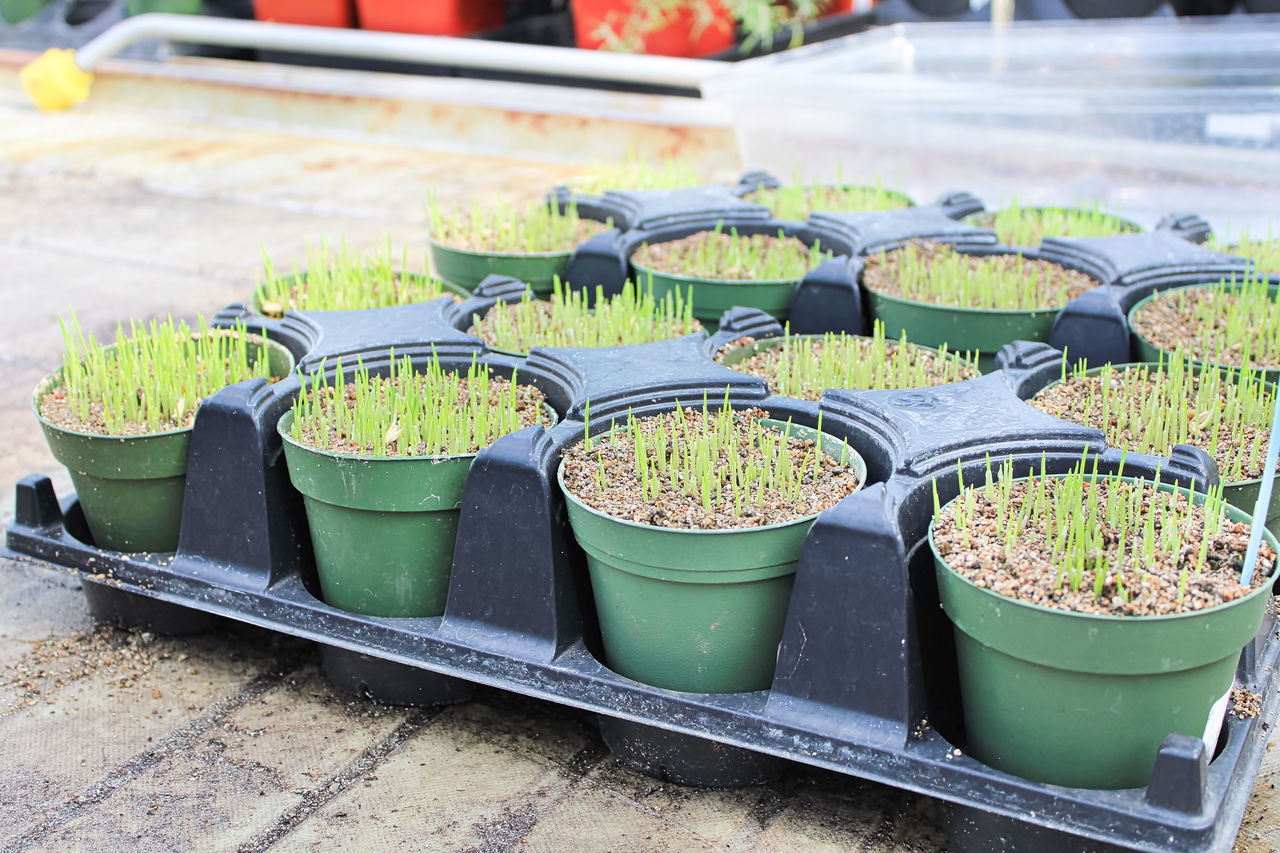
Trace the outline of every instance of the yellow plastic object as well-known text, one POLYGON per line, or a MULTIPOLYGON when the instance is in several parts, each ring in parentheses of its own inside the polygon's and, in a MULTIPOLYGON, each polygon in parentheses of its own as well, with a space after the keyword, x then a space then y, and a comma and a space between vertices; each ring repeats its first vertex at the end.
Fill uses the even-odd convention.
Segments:
POLYGON ((66 109, 79 103, 88 97, 93 81, 93 74, 81 70, 75 63, 75 50, 51 48, 21 69, 20 78, 25 91, 33 103, 41 110, 52 112, 66 109))

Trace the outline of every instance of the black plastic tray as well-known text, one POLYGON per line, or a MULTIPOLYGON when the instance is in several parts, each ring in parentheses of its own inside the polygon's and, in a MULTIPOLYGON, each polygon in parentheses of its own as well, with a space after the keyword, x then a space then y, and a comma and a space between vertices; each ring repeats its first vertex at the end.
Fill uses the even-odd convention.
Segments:
MULTIPOLYGON (((1024 472, 1046 455, 1052 470, 1067 470, 1089 445, 1107 470, 1117 467, 1121 455, 1103 447, 1100 433, 1049 417, 1022 403, 1010 388, 1044 365, 1033 358, 1009 358, 1007 372, 939 388, 886 392, 830 391, 820 404, 768 395, 762 382, 713 363, 718 347, 745 334, 762 337, 782 331, 769 316, 742 308, 726 312, 717 335, 601 350, 536 348, 526 362, 487 352, 456 327, 461 308, 447 298, 417 305, 357 312, 296 313, 271 321, 234 305, 215 320, 222 327, 240 319, 291 347, 304 371, 341 357, 377 365, 389 355, 437 352, 451 364, 469 363, 473 356, 542 387, 563 420, 551 430, 532 428, 504 437, 478 455, 465 488, 446 613, 441 618, 375 618, 340 611, 319 601, 301 499, 290 485, 275 424, 300 386, 296 375, 272 386, 258 379, 225 388, 202 405, 193 431, 180 546, 175 554, 118 554, 94 548, 74 497, 59 501, 48 478, 33 475, 18 483, 15 521, 7 528, 7 548, 80 573, 100 615, 181 625, 182 608, 247 622, 323 644, 326 670, 338 683, 394 701, 432 703, 462 700, 475 682, 601 713, 605 738, 619 757, 655 776, 700 784, 739 784, 768 776, 779 757, 886 783, 948 801, 955 846, 976 849, 1107 849, 1228 851, 1278 708, 1275 670, 1280 654, 1273 609, 1242 656, 1237 681, 1265 698, 1259 716, 1227 719, 1214 761, 1196 737, 1167 736, 1148 788, 1122 791, 1070 790, 1014 778, 955 751, 964 747, 951 627, 941 611, 925 536, 932 512, 931 480, 938 474, 943 500, 956 492, 956 464, 975 481, 990 457, 1012 456, 1024 472), (810 426, 822 408, 824 430, 846 437, 867 461, 870 485, 818 516, 802 552, 772 688, 746 694, 698 695, 652 688, 614 674, 602 664, 588 580, 553 476, 561 450, 582 437, 584 403, 590 398, 593 423, 605 429, 611 416, 724 398, 737 405, 756 404, 810 426)), ((1204 485, 1217 479, 1216 469, 1204 452, 1180 446, 1169 460, 1129 455, 1125 466, 1204 485)))

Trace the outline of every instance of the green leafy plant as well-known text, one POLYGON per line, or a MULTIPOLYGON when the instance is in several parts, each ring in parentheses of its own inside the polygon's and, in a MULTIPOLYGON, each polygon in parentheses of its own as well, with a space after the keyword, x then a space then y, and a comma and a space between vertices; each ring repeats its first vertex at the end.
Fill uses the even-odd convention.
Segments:
POLYGON ((1280 290, 1274 291, 1266 280, 1250 275, 1237 284, 1234 280, 1222 282, 1219 286, 1179 288, 1158 292, 1134 314, 1133 322, 1137 332, 1162 349, 1171 350, 1182 344, 1189 356, 1199 361, 1232 366, 1275 368, 1280 364, 1280 290))
POLYGON ((700 331, 702 326, 692 315, 692 303, 678 292, 656 300, 650 288, 641 294, 632 282, 625 282, 622 292, 606 299, 602 287, 597 287, 593 308, 585 290, 566 289, 557 277, 549 300, 537 300, 527 291, 518 304, 497 303, 482 316, 474 315, 470 333, 479 336, 492 348, 526 353, 534 346, 574 347, 600 347, 642 343, 667 339, 700 331))
MULTIPOLYGON (((1163 585, 1178 608, 1187 603, 1192 610, 1206 605, 1202 599, 1188 600, 1188 582, 1204 573, 1210 555, 1216 568, 1224 551, 1230 554, 1235 544, 1219 541, 1221 533, 1239 533, 1226 523, 1226 505, 1219 486, 1208 487, 1202 503, 1194 500, 1190 488, 1157 489, 1153 481, 1123 479, 1123 463, 1116 475, 1099 475, 1097 457, 1089 467, 1085 455, 1066 475, 1050 476, 1042 459, 1039 475, 1015 480, 1012 460, 1006 460, 994 474, 989 461, 982 485, 965 486, 959 469, 960 495, 944 508, 939 501, 937 479, 933 483, 935 545, 942 534, 947 542, 938 549, 953 567, 967 565, 965 552, 985 549, 995 573, 983 582, 1003 594, 1021 598, 1033 573, 1050 576, 1047 605, 1087 609, 1100 602, 1108 610, 1133 612, 1131 599, 1146 599, 1163 585), (1064 594, 1085 593, 1076 599, 1064 594)), ((1228 563, 1226 583, 1238 586, 1238 564, 1228 563)))
POLYGON ((787 324, 780 343, 769 346, 772 341, 766 338, 759 353, 731 366, 736 370, 766 379, 771 390, 779 394, 813 400, 819 400, 824 390, 834 388, 881 390, 930 386, 956 382, 979 375, 976 354, 951 354, 944 345, 935 350, 908 343, 905 334, 896 342, 887 340, 883 324, 877 321, 870 337, 828 333, 820 337, 807 336, 793 337, 787 324))
MULTIPOLYGON (((740 518, 780 504, 794 504, 804 498, 810 485, 844 472, 849 448, 842 441, 839 456, 833 456, 816 441, 795 437, 789 420, 784 430, 761 423, 768 414, 759 409, 735 410, 729 406, 727 387, 724 403, 718 410, 710 410, 706 398, 700 411, 691 407, 637 419, 629 411, 625 426, 613 429, 598 440, 592 440, 588 409, 581 452, 589 459, 594 450, 596 494, 603 495, 614 489, 636 490, 641 500, 657 502, 663 494, 680 494, 698 503, 706 514, 721 512, 740 518), (605 463, 605 448, 631 447, 629 471, 605 463)), ((851 478, 849 492, 856 484, 856 478, 851 478)), ((817 429, 821 434, 821 413, 817 429)))
POLYGON ((873 283, 876 265, 885 264, 890 255, 896 264, 895 283, 902 298, 937 305, 995 310, 1031 310, 1061 307, 1074 296, 1097 283, 1082 274, 1046 261, 1024 259, 1021 253, 983 256, 962 253, 942 244, 913 242, 901 248, 871 258, 863 280, 868 287, 880 289, 873 283))
POLYGON ((1274 236, 1272 229, 1268 227, 1266 237, 1252 238, 1248 230, 1243 231, 1237 244, 1229 245, 1214 239, 1210 244, 1210 248, 1231 254, 1241 255, 1254 261, 1259 271, 1263 273, 1280 274, 1280 236, 1274 236))
POLYGON ((1269 431, 1266 427, 1275 403, 1275 389, 1265 383, 1263 375, 1254 370, 1224 371, 1211 368, 1200 371, 1191 365, 1180 348, 1168 360, 1156 365, 1105 365, 1092 375, 1083 361, 1070 368, 1064 356, 1061 383, 1045 389, 1030 402, 1035 406, 1064 419, 1103 430, 1109 444, 1132 451, 1167 457, 1175 444, 1195 444, 1214 458, 1224 481, 1233 482, 1261 476, 1269 431))
POLYGON ((361 254, 350 249, 344 239, 335 250, 326 241, 317 249, 307 244, 305 268, 296 268, 293 275, 279 275, 271 259, 264 254, 264 276, 259 288, 260 305, 264 315, 277 316, 288 310, 353 310, 400 305, 429 300, 446 294, 440 282, 428 276, 425 257, 419 273, 410 272, 407 246, 397 263, 389 237, 385 247, 361 254))
POLYGON ((592 164, 584 174, 570 182, 575 191, 591 194, 601 194, 610 190, 636 190, 673 189, 697 186, 707 182, 694 168, 681 158, 665 156, 655 162, 643 157, 633 149, 629 149, 619 161, 596 162, 592 164))
POLYGON ((146 434, 189 427, 202 400, 227 385, 252 378, 270 376, 268 357, 262 339, 248 335, 242 323, 231 329, 211 329, 202 317, 193 332, 184 321, 154 320, 147 324, 131 321, 128 333, 118 324, 114 345, 104 345, 82 330, 75 316, 59 320, 65 345, 61 385, 51 388, 41 407, 47 417, 56 405, 87 431, 109 435, 146 434))
POLYGON ((588 237, 611 226, 579 217, 576 206, 572 204, 562 213, 556 206, 534 201, 519 208, 503 200, 487 207, 476 203, 467 211, 444 212, 434 195, 428 197, 427 216, 432 238, 447 246, 483 252, 520 254, 568 253, 588 237))
POLYGON ((638 267, 693 278, 755 282, 759 283, 800 279, 811 269, 832 257, 818 242, 810 248, 797 238, 788 237, 780 229, 776 236, 763 234, 739 235, 735 227, 727 234, 723 233, 723 223, 718 223, 714 229, 675 241, 642 245, 632 257, 632 263, 638 267))
POLYGON ((361 361, 351 381, 346 381, 340 360, 331 380, 322 368, 312 375, 294 401, 292 437, 301 444, 353 455, 378 457, 401 456, 443 456, 473 453, 505 434, 542 421, 540 407, 545 397, 534 387, 517 384, 514 372, 511 381, 495 375, 474 359, 464 375, 445 369, 435 357, 423 368, 415 368, 409 356, 396 360, 394 351, 387 376, 372 376, 361 361))
POLYGON ((1096 202, 1091 206, 1078 205, 1074 207, 1022 206, 1015 197, 1009 205, 993 214, 979 214, 974 217, 986 227, 993 227, 1002 243, 1017 246, 1037 246, 1045 236, 1084 237, 1107 236, 1133 231, 1133 225, 1122 217, 1102 211, 1096 202))

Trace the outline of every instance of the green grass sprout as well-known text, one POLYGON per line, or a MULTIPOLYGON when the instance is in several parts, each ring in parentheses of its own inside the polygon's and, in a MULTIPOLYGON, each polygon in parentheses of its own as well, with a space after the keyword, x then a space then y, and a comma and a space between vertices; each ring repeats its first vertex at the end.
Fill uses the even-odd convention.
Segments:
POLYGON ((128 332, 118 323, 114 345, 104 345, 82 330, 75 316, 59 319, 65 347, 61 385, 50 391, 64 401, 68 411, 80 422, 102 427, 106 435, 147 434, 189 427, 202 400, 228 385, 255 377, 270 378, 268 353, 261 339, 247 333, 242 323, 231 329, 211 329, 202 317, 193 332, 184 321, 131 321, 128 332))
POLYGON ((296 268, 293 275, 278 274, 271 259, 264 255, 264 274, 259 289, 262 311, 269 316, 278 316, 289 310, 355 310, 401 305, 430 300, 446 294, 440 282, 427 276, 427 262, 424 255, 420 272, 410 271, 407 247, 397 260, 389 237, 385 246, 363 254, 352 251, 344 239, 335 250, 326 242, 315 248, 307 244, 305 268, 296 268))
POLYGON ((539 410, 544 396, 534 387, 518 384, 514 372, 511 380, 496 376, 473 359, 465 374, 448 370, 434 357, 422 367, 415 367, 408 355, 396 360, 394 351, 387 376, 372 376, 361 360, 351 380, 345 379, 340 359, 332 378, 322 369, 311 375, 293 403, 292 437, 301 444, 353 455, 376 457, 426 457, 463 455, 476 452, 503 435, 543 421, 539 410))
POLYGON ((581 218, 572 203, 562 214, 556 207, 534 200, 519 208, 503 200, 489 206, 475 204, 467 211, 444 212, 434 194, 428 196, 427 211, 429 230, 433 239, 444 245, 467 250, 505 254, 541 254, 570 252, 591 235, 606 229, 610 225, 581 218))
POLYGON ((700 279, 746 281, 760 283, 801 279, 811 269, 833 256, 819 244, 809 247, 797 238, 787 237, 781 230, 775 235, 739 235, 736 228, 730 228, 729 234, 723 233, 723 223, 719 223, 714 229, 677 241, 642 246, 632 257, 633 264, 640 268, 700 279))
POLYGON ((1214 286, 1195 286, 1160 291, 1134 314, 1134 325, 1137 332, 1162 349, 1171 350, 1178 343, 1184 344, 1188 355, 1198 361, 1229 366, 1268 369, 1280 368, 1280 290, 1269 285, 1266 279, 1250 275, 1239 282, 1228 280, 1214 286))
POLYGON ((1022 206, 1015 197, 1008 206, 994 213, 976 214, 973 219, 978 225, 994 228, 1001 243, 1014 246, 1038 246, 1044 237, 1089 237, 1106 236, 1134 232, 1134 226, 1122 217, 1102 211, 1097 203, 1090 206, 1080 205, 1072 207, 1022 206))
POLYGON ((673 189, 699 186, 707 181, 683 159, 665 155, 656 161, 646 159, 635 149, 628 149, 619 161, 597 161, 592 163, 583 175, 570 181, 570 187, 576 192, 599 195, 611 190, 636 190, 673 189))
POLYGON ((519 304, 497 303, 482 316, 475 315, 469 333, 479 336, 493 349, 526 353, 534 346, 572 347, 600 347, 644 343, 672 338, 700 331, 703 326, 692 316, 692 302, 677 290, 657 300, 649 287, 643 293, 629 280, 620 293, 606 299, 602 288, 597 286, 594 307, 589 306, 586 291, 565 288, 557 277, 549 300, 537 300, 527 291, 519 304))

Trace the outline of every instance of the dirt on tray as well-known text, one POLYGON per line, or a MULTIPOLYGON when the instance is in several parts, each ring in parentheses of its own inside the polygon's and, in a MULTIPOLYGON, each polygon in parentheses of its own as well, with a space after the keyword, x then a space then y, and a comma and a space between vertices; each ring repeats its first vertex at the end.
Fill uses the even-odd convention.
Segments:
MULTIPOLYGON (((861 281, 865 286, 876 293, 899 298, 939 305, 950 305, 939 296, 909 293, 903 288, 901 271, 902 257, 907 252, 918 252, 926 265, 947 256, 964 255, 973 271, 987 266, 1002 271, 1021 269, 1029 277, 1033 276, 1045 284, 1044 293, 1049 301, 1039 308, 1060 308, 1065 302, 1059 303, 1056 295, 1059 285, 1065 290, 1065 300, 1068 301, 1097 286, 1098 282, 1086 274, 1049 261, 1029 258, 1016 254, 992 255, 970 255, 957 252, 952 246, 930 241, 913 241, 902 248, 868 255, 861 281)), ((975 303, 958 307, 984 307, 975 303)))
MULTIPOLYGON (((1053 556, 1054 543, 1046 524, 1029 522, 1012 544, 1007 543, 996 521, 997 509, 981 489, 973 489, 977 507, 966 533, 955 525, 956 501, 943 508, 932 524, 935 546, 950 568, 978 586, 1013 599, 1050 608, 1102 615, 1148 616, 1197 611, 1239 599, 1260 586, 1270 585, 1277 555, 1264 541, 1251 587, 1239 584, 1250 528, 1245 524, 1225 520, 1220 531, 1211 537, 1202 571, 1196 572, 1204 524, 1203 508, 1193 508, 1189 523, 1182 526, 1181 548, 1173 554, 1157 547, 1152 562, 1139 564, 1143 531, 1128 531, 1120 576, 1114 571, 1120 555, 1120 532, 1101 519, 1105 553, 1101 558, 1106 576, 1100 597, 1094 595, 1095 572, 1087 567, 1079 591, 1072 591, 1053 556), (1184 590, 1179 594, 1184 569, 1188 573, 1184 590)), ((1158 492, 1143 483, 1140 518, 1153 510, 1153 501, 1169 502, 1182 518, 1187 500, 1185 493, 1158 492)), ((1018 508, 1030 499, 1029 492, 1037 488, 1037 479, 1013 483, 1010 505, 1018 508)), ((1113 487, 1109 479, 1101 478, 1095 486, 1085 482, 1085 495, 1092 487, 1100 490, 1100 504, 1113 487)), ((1051 496, 1062 480, 1044 477, 1046 490, 1051 496)), ((1140 485, 1120 481, 1115 486, 1127 494, 1140 485)))
MULTIPOLYGON (((565 452, 564 482, 568 490, 585 505, 616 518, 659 527, 700 530, 749 528, 801 520, 831 506, 857 489, 860 481, 851 467, 824 455, 818 476, 812 476, 813 440, 788 437, 786 450, 796 467, 808 459, 798 499, 790 500, 778 492, 765 492, 762 503, 747 502, 740 517, 735 514, 731 490, 727 487, 719 493, 726 499, 706 512, 700 494, 687 494, 682 490, 683 475, 672 469, 669 474, 659 474, 659 496, 655 499, 645 496, 635 468, 636 443, 621 429, 617 442, 596 437, 590 450, 581 442, 565 452), (607 484, 603 493, 598 489, 598 472, 603 471, 607 484)), ((651 455, 658 446, 657 429, 661 417, 667 449, 677 442, 683 451, 690 447, 673 412, 636 420, 651 455)), ((744 470, 749 459, 758 464, 765 462, 762 452, 748 441, 748 424, 755 419, 770 417, 764 410, 753 408, 735 412, 733 445, 741 461, 739 470, 744 470)), ((692 433, 706 423, 701 409, 686 408, 682 414, 692 433)), ((715 463, 716 467, 730 466, 727 449, 715 463)), ((714 422, 717 412, 713 410, 709 418, 714 422)))

